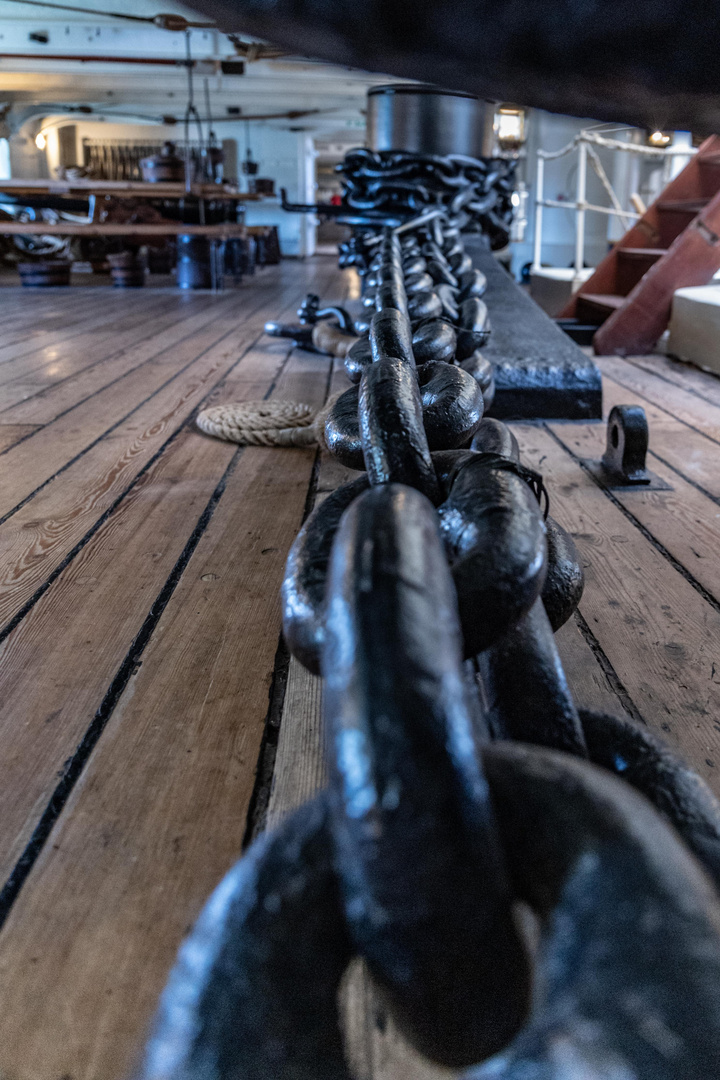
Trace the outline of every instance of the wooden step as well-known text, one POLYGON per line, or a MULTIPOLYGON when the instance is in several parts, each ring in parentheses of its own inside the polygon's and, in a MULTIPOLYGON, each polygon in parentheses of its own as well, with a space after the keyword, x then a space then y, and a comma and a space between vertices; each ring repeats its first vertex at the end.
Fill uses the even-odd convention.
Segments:
POLYGON ((695 198, 697 199, 663 200, 657 202, 659 243, 661 247, 669 248, 673 242, 690 224, 693 220, 708 204, 709 198, 695 198))
POLYGON ((707 205, 710 200, 704 197, 693 198, 670 200, 658 200, 657 207, 663 211, 673 211, 692 212, 695 216, 707 205))
POLYGON ((699 159, 698 178, 701 196, 712 198, 720 189, 720 154, 715 154, 699 159))
POLYGON ((577 298, 577 317, 579 321, 599 326, 616 310, 625 302, 625 296, 613 294, 594 294, 578 293, 577 298))
POLYGON ((594 349, 598 355, 641 355, 651 351, 669 321, 673 295, 676 290, 682 287, 707 284, 720 268, 720 245, 716 242, 720 231, 720 191, 700 212, 695 223, 682 231, 666 254, 653 265, 628 296, 624 305, 607 319, 594 336, 594 349))
POLYGON ((561 330, 577 344, 583 347, 592 346, 594 335, 598 326, 594 323, 582 323, 576 319, 558 319, 554 320, 557 327, 561 330))
MULTIPOLYGON (((720 136, 713 135, 704 141, 697 154, 691 158, 640 218, 633 223, 619 243, 608 252, 583 287, 587 294, 618 294, 626 291, 616 282, 621 261, 620 249, 669 248, 674 240, 720 190, 720 136)), ((562 319, 576 317, 577 293, 573 295, 559 315, 562 319)), ((655 273, 654 265, 647 270, 655 273)))
POLYGON ((616 293, 627 296, 644 275, 665 253, 665 248, 643 247, 623 247, 618 249, 618 256, 616 274, 616 293))

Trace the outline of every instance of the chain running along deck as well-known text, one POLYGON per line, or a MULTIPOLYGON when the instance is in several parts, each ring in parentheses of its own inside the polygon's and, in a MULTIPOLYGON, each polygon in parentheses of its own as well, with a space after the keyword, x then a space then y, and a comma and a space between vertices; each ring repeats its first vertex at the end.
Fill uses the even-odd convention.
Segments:
MULTIPOLYGON (((341 206, 283 204, 287 210, 310 211, 335 218, 353 228, 349 239, 340 244, 340 266, 357 268, 363 280, 365 304, 372 309, 376 296, 375 274, 368 269, 382 225, 394 227, 399 235, 426 222, 429 238, 408 266, 406 281, 410 318, 415 323, 426 321, 421 333, 427 341, 438 334, 437 318, 451 323, 457 332, 451 346, 458 360, 465 360, 480 346, 486 345, 483 362, 494 375, 494 401, 484 385, 485 407, 500 419, 599 419, 602 414, 601 375, 596 365, 514 282, 490 251, 506 246, 512 221, 511 198, 515 163, 504 159, 393 152, 374 153, 362 148, 349 151, 338 169, 344 178, 341 206), (454 239, 445 252, 436 241, 441 216, 446 234, 454 239), (491 310, 493 333, 491 338, 487 307, 491 310)), ((367 325, 361 320, 354 324, 347 311, 319 307, 318 297, 298 310, 302 326, 294 328, 268 323, 270 333, 293 336, 298 343, 335 351, 331 334, 322 339, 312 325, 320 319, 334 317, 344 331, 366 333, 367 325)))
POLYGON ((290 552, 283 595, 285 634, 299 660, 323 672, 330 775, 328 789, 253 846, 216 890, 184 946, 165 990, 142 1072, 144 1079, 347 1080, 337 1003, 339 983, 353 956, 363 956, 396 1021, 415 1046, 436 1062, 466 1069, 466 1078, 634 1077, 638 1080, 711 1080, 720 1070, 720 899, 720 809, 702 781, 641 728, 610 716, 576 711, 551 634, 573 613, 582 589, 582 572, 571 538, 548 517, 542 478, 518 462, 517 443, 501 423, 484 419, 481 385, 466 373, 426 403, 426 367, 463 371, 445 360, 417 363, 406 284, 423 241, 451 250, 458 238, 423 234, 402 240, 387 229, 372 263, 377 282, 370 332, 371 358, 360 367, 356 432, 343 408, 327 421, 341 428, 340 446, 366 473, 331 496, 308 520, 290 552))

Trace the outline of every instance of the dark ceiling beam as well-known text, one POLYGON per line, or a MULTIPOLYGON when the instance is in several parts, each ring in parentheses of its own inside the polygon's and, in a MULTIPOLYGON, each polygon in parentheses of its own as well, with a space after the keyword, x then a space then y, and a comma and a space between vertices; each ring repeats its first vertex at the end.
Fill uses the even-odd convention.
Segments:
POLYGON ((222 31, 250 33, 299 54, 469 92, 484 98, 509 100, 554 111, 661 128, 692 129, 702 133, 720 129, 720 26, 715 5, 704 0, 420 0, 193 0, 193 8, 213 17, 222 31))

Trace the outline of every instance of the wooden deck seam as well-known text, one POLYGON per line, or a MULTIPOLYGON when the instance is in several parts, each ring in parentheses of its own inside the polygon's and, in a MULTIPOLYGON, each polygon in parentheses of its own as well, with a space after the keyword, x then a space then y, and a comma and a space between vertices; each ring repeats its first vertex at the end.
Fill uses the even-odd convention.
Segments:
POLYGON ((557 436, 548 423, 543 423, 543 427, 558 445, 573 459, 592 480, 595 485, 605 496, 660 554, 716 612, 720 615, 720 601, 711 594, 697 579, 627 507, 619 500, 615 496, 612 491, 603 485, 589 468, 585 460, 577 454, 557 436))
MULTIPOLYGON (((167 451, 182 431, 192 426, 199 411, 213 394, 227 381, 249 351, 255 348, 261 333, 246 348, 231 369, 212 385, 200 403, 194 408, 190 414, 170 435, 111 504, 98 518, 42 583, 8 622, 0 628, 0 646, 27 615, 59 576, 67 568, 147 473, 167 451)), ((268 394, 274 389, 276 382, 289 359, 289 353, 269 389, 268 394)), ((66 468, 73 464, 72 460, 54 475, 58 475, 66 468)), ((19 504, 16 510, 25 504, 19 504)))
POLYGON ((184 429, 188 428, 194 419, 196 409, 192 415, 175 429, 168 438, 146 463, 114 501, 98 518, 24 604, 8 622, 0 628, 0 646, 27 615, 59 576, 72 562, 147 473, 158 461, 184 429))
POLYGON ((75 752, 64 764, 61 776, 20 858, 0 891, 0 929, 6 920, 10 911, 45 844, 71 793, 113 713, 132 675, 140 665, 142 655, 150 641, 154 631, 221 499, 229 479, 243 454, 244 447, 239 446, 212 494, 164 585, 149 607, 148 613, 110 684, 102 701, 75 752))
MULTIPOLYGON (((681 389, 686 392, 695 396, 706 404, 717 408, 719 403, 704 395, 692 386, 683 384, 670 378, 659 370, 647 367, 640 363, 633 357, 623 357, 623 360, 644 373, 658 378, 677 389, 681 389)), ((715 374, 707 370, 702 373, 712 377, 715 374)), ((697 369, 699 373, 702 369, 697 369)))
MULTIPOLYGON (((148 472, 169 449, 180 433, 192 426, 197 410, 203 407, 233 377, 247 357, 257 346, 261 333, 251 340, 246 340, 238 357, 233 364, 214 384, 209 387, 201 400, 196 404, 188 415, 159 447, 152 456, 115 499, 77 540, 61 561, 36 588, 32 595, 28 597, 22 607, 10 617, 4 627, 0 626, 0 645, 11 634, 63 572, 82 551, 148 472)), ((288 354, 277 370, 267 393, 272 393, 288 361, 288 354)))
MULTIPOLYGON (((67 568, 140 481, 169 448, 182 431, 192 426, 199 411, 207 401, 230 377, 249 351, 256 347, 260 334, 246 348, 231 369, 222 376, 208 391, 202 400, 151 457, 114 501, 98 518, 19 610, 4 626, 0 627, 0 646, 32 609, 63 571, 67 568)), ((289 359, 289 353, 277 373, 268 393, 272 392, 278 379, 289 359)), ((58 471, 57 475, 73 463, 69 461, 64 468, 58 471)))
MULTIPOLYGON (((716 445, 720 445, 720 439, 715 438, 706 431, 692 424, 681 416, 671 413, 667 407, 659 404, 645 393, 628 385, 615 375, 608 375, 603 371, 602 375, 603 380, 607 379, 636 396, 641 398, 654 408, 664 413, 674 421, 681 424, 716 445)), ((720 408, 712 402, 705 402, 715 409, 720 408)), ((677 390, 681 388, 671 383, 677 390)), ((688 389, 684 392, 692 393, 688 389)), ((645 370, 638 367, 638 370, 645 370)))
MULTIPOLYGON (((266 305, 268 288, 272 288, 274 283, 270 282, 251 297, 250 305, 246 310, 243 306, 242 319, 227 334, 221 335, 216 339, 203 351, 193 357, 193 361, 199 360, 208 350, 221 344, 232 331, 237 329, 237 325, 243 325, 251 322, 266 305)), ((236 299, 236 295, 229 294, 222 297, 220 301, 214 299, 213 306, 214 312, 212 317, 200 327, 196 327, 189 335, 172 344, 173 349, 179 347, 194 334, 200 334, 219 314, 221 318, 227 318, 223 314, 228 307, 232 308, 232 304, 236 299)), ((68 409, 60 413, 45 424, 39 424, 36 431, 31 432, 4 449, 3 453, 9 452, 25 441, 35 435, 44 434, 49 426, 65 417, 83 402, 76 402, 68 409)), ((0 524, 4 523, 8 516, 12 515, 41 489, 43 485, 39 485, 25 497, 25 502, 19 502, 8 511, 7 515, 0 520, 0 524)), ((146 364, 143 362, 125 372, 120 379, 137 375, 146 364)), ((111 427, 98 436, 96 440, 84 448, 83 452, 87 452, 115 428, 111 427)), ((100 388, 83 401, 87 401, 105 392, 110 384, 100 388)), ((139 409, 153 397, 152 393, 136 405, 134 409, 139 409)), ((130 411, 116 423, 122 423, 134 414, 130 411)), ((160 393, 167 384, 157 387, 154 394, 160 393)), ((66 468, 79 458, 77 456, 66 463, 66 468)), ((155 359, 162 354, 155 354, 147 360, 155 359)), ((74 372, 71 378, 76 378, 79 372, 74 372)), ((63 470, 59 470, 51 476, 57 476, 63 470)), ((187 369, 183 368, 177 371, 176 375, 187 369)), ((193 317, 191 313, 190 318, 197 317, 197 311, 193 317)), ((105 357, 106 362, 112 357, 105 357)), ((243 297, 245 303, 248 297, 243 297)), ((135 346, 126 346, 130 348, 135 346)))
POLYGON ((657 450, 649 449, 648 452, 650 456, 654 457, 664 466, 673 472, 680 478, 694 488, 701 494, 716 505, 720 505, 720 498, 712 493, 691 476, 687 475, 660 454, 657 450))
MULTIPOLYGON (((80 399, 57 414, 49 421, 35 425, 36 430, 18 439, 0 452, 1 457, 37 433, 63 417, 75 409, 85 404, 93 398, 121 381, 129 375, 138 371, 146 365, 151 363, 166 350, 166 345, 151 356, 146 358, 86 396, 80 399)), ((53 389, 74 378, 79 374, 85 374, 90 370, 101 364, 107 363, 116 358, 117 354, 111 354, 92 363, 86 367, 72 373, 65 378, 44 388, 39 393, 49 389, 53 389)), ((212 322, 212 317, 207 323, 189 332, 183 337, 174 342, 173 346, 182 344, 212 322)), ((179 370, 178 374, 183 373, 179 370)), ((8 407, 14 408, 14 405, 8 407)))
MULTIPOLYGON (((245 447, 238 446, 162 587, 150 605, 148 612, 109 685, 101 703, 74 754, 64 764, 61 776, 24 850, 0 891, 0 930, 4 924, 12 907, 64 808, 129 681, 140 665, 143 653, 150 643, 152 636, 220 502, 228 483, 243 455, 245 447)), ((290 348, 262 399, 266 400, 271 396, 294 351, 290 348)), ((153 461, 157 460, 182 429, 189 426, 197 412, 197 408, 154 456, 153 461)), ((241 361, 241 356, 230 371, 209 392, 205 399, 228 377, 241 361)), ((116 504, 102 518, 109 517, 116 504)))
POLYGON ((256 766, 255 780, 247 811, 246 824, 240 851, 245 852, 250 845, 264 830, 267 819, 274 775, 290 670, 291 656, 280 628, 268 696, 268 708, 264 722, 263 733, 256 766))
MULTIPOLYGON (((89 443, 77 454, 65 463, 6 513, 0 517, 0 527, 54 480, 67 470, 129 418, 187 371, 193 365, 210 351, 236 332, 236 328, 231 328, 211 343, 181 368, 174 372, 171 376, 97 437, 89 443)), ((259 331, 244 351, 243 355, 256 344, 263 331, 259 331)), ((221 383, 226 376, 213 386, 213 390, 221 383)), ((51 424, 39 429, 45 431, 51 424)))
MULTIPOLYGON (((27 358, 49 346, 66 345, 75 338, 94 331, 107 332, 104 328, 111 325, 120 318, 127 317, 128 312, 108 311, 106 316, 97 321, 97 315, 84 317, 74 325, 73 333, 62 333, 56 338, 52 329, 40 330, 37 334, 28 336, 27 332, 16 341, 8 342, 7 345, 0 346, 0 376, 5 373, 4 364, 27 358), (28 342, 33 344, 26 351, 5 357, 2 350, 19 347, 28 342), (48 338, 41 343, 36 340, 42 334, 46 334, 48 338)), ((146 313, 149 321, 160 311, 169 306, 153 296, 143 306, 139 316, 145 321, 144 317, 146 313)), ((68 325, 67 330, 72 329, 68 325)))
MULTIPOLYGON (((268 711, 265 719, 263 735, 256 768, 256 778, 249 804, 242 846, 242 852, 263 832, 266 826, 288 681, 291 656, 285 643, 281 626, 279 635, 268 699, 268 711)), ((319 448, 314 459, 300 527, 304 524, 314 507, 318 489, 321 460, 321 454, 319 448)), ((329 365, 324 401, 328 400, 333 377, 334 367, 329 365)))
MULTIPOLYGON (((108 364, 136 348, 138 343, 113 348, 109 354, 100 356, 85 366, 69 373, 64 377, 46 386, 41 386, 35 394, 29 395, 20 402, 14 402, 0 411, 0 424, 5 413, 17 408, 18 404, 25 404, 62 386, 69 381, 81 375, 85 375, 100 365, 108 364)), ((107 387, 119 381, 128 374, 162 354, 169 346, 164 345, 133 367, 101 387, 77 401, 49 420, 36 426, 46 427, 74 408, 86 402, 107 387)), ((218 309, 214 309, 212 313, 208 313, 207 320, 194 330, 189 330, 187 334, 172 343, 173 347, 181 344, 195 333, 207 326, 214 319, 218 309)), ((168 321, 168 326, 164 326, 152 336, 160 340, 162 335, 172 324, 176 314, 168 310, 164 316, 168 321)), ((155 322, 160 317, 155 313, 138 325, 145 326, 147 322, 155 322)), ((189 312, 182 322, 188 322, 202 312, 189 312)), ((2 450, 0 456, 8 451, 9 447, 2 450)), ((14 382, 22 380, 24 376, 20 375, 14 382)), ((13 386, 12 381, 5 386, 13 386)))
POLYGON ((572 617, 580 633, 591 651, 622 711, 643 728, 648 726, 599 641, 578 608, 572 617))
MULTIPOLYGON (((171 343, 163 346, 122 374, 62 411, 47 422, 38 424, 38 429, 44 428, 55 422, 77 407, 85 403, 119 381, 156 359, 171 348, 177 348, 193 336, 200 333, 227 309, 231 309, 236 296, 224 296, 207 311, 189 309, 183 316, 182 322, 190 322, 198 316, 205 314, 207 318, 184 335, 171 343)), ((23 400, 22 404, 58 388, 70 380, 88 372, 103 364, 107 364, 138 347, 139 342, 113 349, 110 353, 97 358, 86 366, 73 371, 64 378, 41 388, 37 393, 23 400)), ((249 321, 265 306, 265 298, 255 294, 243 298, 253 305, 242 311, 237 314, 249 321)), ((154 322, 161 317, 156 311, 141 321, 141 325, 154 322)), ((14 403, 0 413, 0 423, 4 413, 16 408, 18 403, 14 403)), ((170 309, 165 314, 170 320, 178 314, 170 309)), ((160 338, 167 328, 163 328, 151 336, 160 338)), ((0 452, 0 456, 24 440, 21 440, 0 452)), ((220 337, 213 345, 222 340, 220 337)))

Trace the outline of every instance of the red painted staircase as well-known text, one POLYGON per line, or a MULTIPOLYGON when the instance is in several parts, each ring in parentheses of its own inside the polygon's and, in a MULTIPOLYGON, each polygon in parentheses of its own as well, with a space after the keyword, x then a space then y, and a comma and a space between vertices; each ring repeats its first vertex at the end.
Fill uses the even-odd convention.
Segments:
POLYGON ((640 355, 651 352, 669 322, 673 293, 680 287, 707 284, 720 268, 720 136, 712 136, 704 142, 695 156, 609 253, 564 309, 559 318, 599 326, 593 338, 594 351, 599 355, 640 355))

